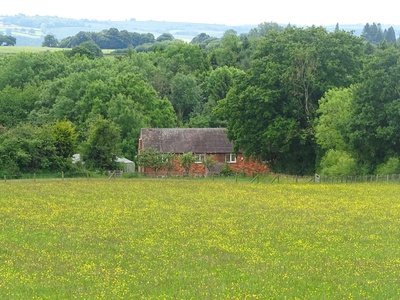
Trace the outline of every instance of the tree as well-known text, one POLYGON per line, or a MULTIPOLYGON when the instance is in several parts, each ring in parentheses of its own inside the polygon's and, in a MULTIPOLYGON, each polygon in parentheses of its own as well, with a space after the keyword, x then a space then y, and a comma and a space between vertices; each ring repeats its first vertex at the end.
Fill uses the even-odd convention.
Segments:
POLYGON ((164 58, 163 62, 166 69, 176 75, 178 73, 182 73, 186 75, 197 75, 209 70, 209 63, 204 53, 201 48, 197 45, 190 44, 179 42, 174 44, 167 47, 162 53, 163 58, 164 58))
POLYGON ((192 114, 189 122, 189 127, 225 127, 226 123, 225 119, 222 115, 218 113, 216 108, 219 101, 225 99, 228 93, 234 84, 234 77, 238 74, 244 72, 236 68, 224 66, 225 67, 219 67, 211 71, 208 76, 204 80, 204 93, 207 98, 207 100, 195 114, 192 114))
POLYGON ((59 41, 52 35, 49 34, 44 37, 44 41, 42 43, 42 47, 57 47, 59 43, 59 41))
POLYGON ((201 44, 211 37, 211 36, 207 35, 209 34, 204 33, 200 33, 200 34, 196 36, 193 38, 192 39, 190 43, 193 44, 201 44))
POLYGON ((66 45, 64 45, 63 41, 61 41, 61 45, 62 43, 64 48, 65 47, 72 48, 78 46, 84 42, 89 41, 93 41, 91 34, 87 32, 80 31, 80 32, 73 37, 69 39, 69 43, 66 45))
POLYGON ((15 46, 16 44, 16 38, 11 36, 12 35, 0 35, 0 46, 15 46))
POLYGON ((105 119, 100 118, 95 120, 91 126, 89 135, 83 150, 83 160, 86 166, 91 169, 108 170, 112 170, 116 168, 116 164, 115 160, 118 152, 118 146, 120 142, 120 128, 112 122, 105 119))
POLYGON ((166 168, 169 170, 173 167, 173 163, 172 163, 174 155, 173 153, 163 153, 154 149, 154 148, 149 147, 151 148, 146 148, 141 150, 141 151, 138 155, 138 165, 144 168, 149 168, 154 171, 155 175, 156 177, 157 175, 159 170, 166 168))
POLYGON ((70 57, 78 56, 81 57, 85 57, 89 59, 93 59, 95 58, 95 54, 92 51, 85 47, 81 46, 77 46, 68 52, 70 57))
POLYGON ((1 135, 0 136, 0 170, 5 171, 12 175, 17 175, 24 172, 47 171, 53 171, 58 170, 58 158, 56 150, 54 137, 50 126, 34 126, 30 124, 24 124, 10 129, 1 135), (15 172, 14 174, 8 172, 15 172))
POLYGON ((71 156, 75 154, 76 149, 77 135, 74 125, 69 121, 63 120, 61 121, 56 121, 51 127, 54 139, 54 144, 56 151, 59 169, 66 170, 72 166, 71 156))
POLYGON ((347 136, 349 120, 352 114, 354 95, 356 89, 354 85, 348 88, 334 88, 326 92, 324 96, 319 101, 319 107, 316 113, 320 116, 316 119, 315 132, 316 142, 325 151, 329 149, 347 151, 348 147, 346 140, 347 136))
POLYGON ((347 87, 356 80, 361 68, 363 48, 362 40, 342 31, 328 33, 323 27, 312 27, 305 29, 288 27, 282 32, 270 31, 260 45, 254 55, 251 69, 246 74, 238 75, 233 86, 228 93, 226 99, 219 101, 217 109, 227 121, 227 129, 228 137, 234 141, 235 149, 243 152, 248 157, 252 157, 267 162, 272 171, 296 174, 314 174, 317 154, 317 146, 315 142, 314 122, 318 105, 318 101, 326 91, 333 87, 347 87))
POLYGON ((376 51, 374 57, 367 62, 363 73, 363 77, 359 85, 354 94, 354 107, 349 121, 348 130, 348 141, 351 149, 358 162, 365 167, 365 172, 370 174, 375 171, 376 166, 385 162, 391 157, 396 157, 400 151, 400 132, 397 125, 400 124, 400 112, 399 91, 398 84, 400 76, 400 50, 393 45, 376 51))
POLYGON ((254 38, 258 38, 262 37, 266 35, 271 31, 273 30, 276 31, 283 31, 284 29, 284 27, 277 24, 278 23, 270 22, 266 22, 259 24, 257 27, 250 30, 248 35, 250 39, 254 38))
POLYGON ((200 45, 202 49, 204 49, 208 46, 207 45, 216 40, 217 40, 217 38, 209 36, 208 34, 204 33, 200 33, 200 34, 196 36, 191 40, 190 44, 196 44, 200 45))
POLYGON ((112 97, 108 103, 108 107, 107 114, 110 119, 121 128, 121 149, 124 156, 128 158, 133 158, 136 153, 137 144, 140 134, 140 129, 149 125, 148 119, 145 116, 138 103, 132 100, 131 97, 120 94, 112 97))
POLYGON ((189 176, 189 172, 192 164, 195 162, 195 158, 191 152, 187 152, 189 153, 185 153, 180 156, 179 159, 182 167, 185 171, 186 176, 189 176))
POLYGON ((202 98, 202 93, 201 89, 197 83, 196 78, 192 75, 186 75, 178 73, 174 78, 171 84, 171 95, 170 100, 176 112, 179 121, 184 122, 188 121, 190 113, 199 105, 202 98))
POLYGON ((396 35, 393 27, 392 26, 390 27, 386 30, 385 29, 384 37, 385 41, 389 42, 390 43, 396 43, 396 35))
POLYGON ((103 53, 101 49, 97 44, 92 41, 88 41, 81 43, 79 46, 87 49, 93 53, 95 57, 102 57, 103 55, 103 53))
POLYGON ((387 161, 383 163, 378 165, 376 169, 376 174, 379 175, 384 175, 399 174, 400 172, 400 161, 398 157, 390 157, 387 161))
POLYGON ((330 149, 322 159, 320 173, 327 176, 352 176, 357 175, 358 171, 357 164, 356 160, 350 156, 347 152, 345 152, 338 150, 330 149))
POLYGON ((22 53, 22 52, 10 57, 5 61, 3 61, 0 70, 0 90, 8 85, 14 87, 23 88, 25 84, 30 83, 35 76, 35 72, 34 67, 35 58, 32 53, 22 53))
POLYGON ((207 171, 207 173, 211 172, 214 165, 216 164, 215 157, 214 155, 208 155, 210 156, 206 156, 203 162, 202 162, 205 167, 205 168, 207 171))
POLYGON ((25 88, 19 88, 15 87, 7 86, 2 90, 0 92, 0 124, 6 127, 10 128, 22 123, 26 122, 31 111, 33 110, 35 102, 39 100, 40 92, 37 88, 30 85, 26 85, 25 88))
POLYGON ((381 24, 377 23, 379 24, 373 23, 371 26, 367 23, 364 27, 361 36, 366 41, 372 43, 376 45, 380 44, 384 39, 384 34, 381 27, 381 24))
POLYGON ((170 41, 174 40, 174 38, 172 34, 168 33, 165 33, 161 34, 161 35, 157 37, 156 42, 170 41))
POLYGON ((221 39, 221 45, 213 51, 214 58, 218 66, 232 66, 237 67, 239 60, 239 55, 241 48, 240 42, 239 38, 234 30, 227 30, 221 39))

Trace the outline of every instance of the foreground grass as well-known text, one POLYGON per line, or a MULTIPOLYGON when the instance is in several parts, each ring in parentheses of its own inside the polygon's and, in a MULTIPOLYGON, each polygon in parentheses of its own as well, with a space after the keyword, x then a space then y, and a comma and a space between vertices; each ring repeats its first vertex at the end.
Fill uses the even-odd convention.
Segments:
POLYGON ((325 185, 260 185, 246 183, 193 181, 137 181, 74 180, 70 181, 10 182, 0 184, 0 299, 44 298, 49 299, 80 298, 205 299, 263 299, 268 298, 313 299, 398 299, 400 295, 400 190, 398 185, 383 184, 325 185))

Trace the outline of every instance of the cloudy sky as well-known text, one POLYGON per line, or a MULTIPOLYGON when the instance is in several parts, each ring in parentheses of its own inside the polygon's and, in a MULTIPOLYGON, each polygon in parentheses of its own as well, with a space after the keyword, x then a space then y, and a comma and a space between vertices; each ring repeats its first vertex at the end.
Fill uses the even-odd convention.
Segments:
POLYGON ((276 0, 272 1, 254 0, 237 1, 227 0, 204 0, 200 1, 168 0, 135 0, 125 1, 121 0, 103 1, 70 0, 66 1, 44 0, 6 0, 0 7, 0 15, 14 15, 20 13, 28 15, 55 15, 61 17, 81 18, 118 21, 134 18, 139 21, 149 20, 206 23, 231 25, 258 24, 264 22, 276 22, 281 24, 306 25, 361 24, 373 22, 394 25, 400 25, 400 2, 391 0, 379 2, 373 2, 354 0, 332 0, 328 1, 320 0, 276 0))

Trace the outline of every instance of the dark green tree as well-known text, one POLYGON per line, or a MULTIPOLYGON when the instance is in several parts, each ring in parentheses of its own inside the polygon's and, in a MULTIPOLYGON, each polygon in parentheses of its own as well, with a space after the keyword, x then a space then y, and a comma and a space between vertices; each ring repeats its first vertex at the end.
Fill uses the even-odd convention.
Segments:
POLYGON ((85 57, 89 59, 93 59, 95 58, 95 54, 90 50, 87 48, 83 46, 77 46, 68 52, 68 55, 71 57, 77 56, 80 57, 85 57))
POLYGON ((201 108, 191 115, 189 126, 192 127, 222 127, 226 126, 226 120, 222 116, 216 112, 216 108, 219 101, 225 99, 228 93, 234 84, 234 79, 236 75, 244 72, 236 68, 223 66, 211 71, 204 81, 204 90, 207 101, 201 105, 201 108))
POLYGON ((367 24, 363 27, 362 38, 366 41, 376 45, 380 44, 384 39, 384 34, 381 27, 381 24, 377 23, 379 24, 374 23, 371 25, 367 24))
POLYGON ((17 175, 21 173, 24 173, 40 171, 53 171, 58 170, 58 159, 56 151, 55 142, 51 127, 49 126, 33 126, 30 124, 23 124, 8 130, 4 133, 0 135, 0 170, 7 173, 10 175, 17 175), (14 174, 9 172, 15 172, 14 174))
POLYGON ((288 27, 282 32, 271 31, 264 39, 254 57, 252 67, 246 75, 239 75, 225 100, 218 101, 218 109, 227 121, 228 135, 234 142, 236 149, 244 152, 246 156, 252 156, 268 163, 272 170, 297 174, 310 174, 314 172, 317 150, 315 142, 314 122, 318 105, 318 101, 326 91, 333 87, 345 87, 356 81, 361 67, 363 48, 362 40, 342 31, 330 33, 320 27, 312 27, 305 29, 288 27))
POLYGON ((15 46, 16 44, 16 38, 10 35, 0 35, 0 46, 15 46))
POLYGON ((36 101, 38 101, 40 96, 40 92, 37 88, 30 85, 28 85, 23 88, 18 88, 7 86, 2 90, 0 92, 0 124, 8 128, 13 127, 21 123, 25 123, 28 119, 29 114, 33 109, 36 101))
POLYGON ((396 35, 393 27, 392 26, 390 27, 386 30, 385 29, 384 37, 385 41, 389 42, 390 43, 396 43, 396 35))
POLYGON ((115 159, 119 152, 120 134, 120 129, 114 122, 101 118, 97 118, 91 125, 88 138, 83 149, 83 160, 89 169, 106 170, 112 170, 116 168, 116 164, 115 159))
POLYGON ((78 46, 84 42, 91 41, 93 41, 93 39, 90 33, 88 32, 80 31, 80 32, 71 38, 69 38, 69 42, 66 46, 61 40, 61 44, 64 46, 62 47, 71 48, 78 46))
POLYGON ((103 55, 103 53, 101 49, 97 44, 92 41, 87 41, 80 44, 80 47, 83 47, 87 49, 93 53, 95 57, 102 57, 103 55))
POLYGON ((123 156, 132 159, 136 154, 137 142, 139 138, 141 128, 149 126, 149 121, 142 111, 138 103, 132 100, 129 96, 125 96, 121 94, 112 97, 108 103, 108 107, 107 114, 110 119, 121 128, 121 149, 123 156))
POLYGON ((374 57, 369 60, 366 65, 361 82, 355 92, 354 107, 350 121, 348 133, 348 140, 355 157, 364 168, 365 172, 371 174, 378 164, 384 163, 388 158, 398 156, 400 152, 400 132, 397 125, 400 124, 400 101, 398 84, 400 76, 400 50, 394 46, 390 46, 386 48, 377 50, 374 57))
POLYGON ((54 36, 54 35, 49 34, 44 37, 44 41, 42 43, 42 47, 58 47, 59 42, 54 36))
POLYGON ((234 30, 227 30, 224 34, 220 41, 221 41, 221 45, 212 52, 215 58, 216 62, 218 66, 230 66, 237 67, 239 64, 239 56, 241 49, 240 39, 239 38, 234 30))
POLYGON ((156 42, 172 41, 174 40, 174 38, 172 34, 168 33, 164 33, 162 34, 156 38, 156 42))
POLYGON ((186 75, 178 73, 174 78, 171 84, 171 95, 170 100, 174 108, 177 115, 179 121, 184 123, 184 122, 188 121, 189 114, 196 109, 200 103, 202 98, 202 91, 200 87, 197 83, 196 78, 192 75, 186 75))

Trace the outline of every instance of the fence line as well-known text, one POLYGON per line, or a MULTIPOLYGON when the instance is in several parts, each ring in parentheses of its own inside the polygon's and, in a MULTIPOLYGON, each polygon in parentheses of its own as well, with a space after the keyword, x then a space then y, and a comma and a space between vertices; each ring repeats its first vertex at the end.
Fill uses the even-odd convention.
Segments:
POLYGON ((164 179, 177 180, 181 179, 190 180, 201 180, 224 181, 247 182, 256 184, 261 183, 279 184, 282 183, 313 183, 317 184, 344 183, 361 183, 374 182, 378 183, 389 182, 396 182, 400 183, 400 174, 380 175, 337 176, 327 176, 315 174, 314 176, 284 175, 286 174, 259 174, 247 175, 240 172, 230 176, 224 176, 220 174, 210 174, 190 172, 189 174, 168 174, 142 173, 118 173, 118 171, 111 171, 103 173, 77 172, 38 173, 15 175, 0 175, 0 179, 4 182, 17 179, 31 180, 50 179, 60 180, 69 179, 88 179, 92 178, 105 179, 134 178, 145 178, 157 180, 164 179))

